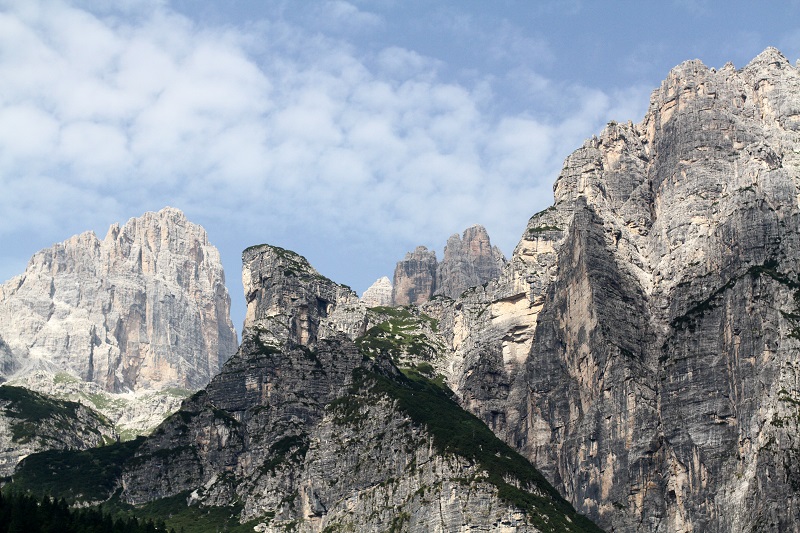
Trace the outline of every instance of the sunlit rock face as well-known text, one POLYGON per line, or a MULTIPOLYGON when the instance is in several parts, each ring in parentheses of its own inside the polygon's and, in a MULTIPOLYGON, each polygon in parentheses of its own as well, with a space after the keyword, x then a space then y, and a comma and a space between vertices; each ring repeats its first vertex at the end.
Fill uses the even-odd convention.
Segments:
POLYGON ((392 306, 392 284, 388 277, 382 276, 365 291, 360 299, 367 307, 392 306))
POLYGON ((800 221, 798 209, 800 186, 800 73, 776 49, 768 49, 739 71, 730 64, 716 71, 695 60, 677 66, 652 96, 649 109, 641 123, 611 124, 567 158, 554 188, 555 205, 533 216, 501 277, 446 304, 433 301, 422 307, 440 320, 440 331, 454 349, 448 379, 462 403, 533 461, 574 505, 611 531, 799 531, 800 435, 800 340, 800 221))
POLYGON ((489 236, 485 228, 479 225, 474 225, 464 231, 462 236, 455 234, 450 237, 444 249, 443 260, 437 267, 436 286, 434 294, 454 298, 458 297, 469 288, 479 286, 498 277, 506 260, 498 248, 491 245, 489 236))
POLYGON ((407 253, 404 259, 397 263, 394 275, 392 299, 394 305, 417 305, 425 302, 432 296, 436 288, 436 273, 438 264, 435 252, 429 250, 424 246, 419 246, 412 252, 407 253))
POLYGON ((89 231, 34 254, 25 272, 0 286, 0 336, 5 344, 4 370, 6 376, 24 374, 27 370, 47 368, 55 374, 61 372, 98 385, 103 391, 116 392, 173 387, 196 389, 205 385, 237 348, 237 336, 229 317, 230 304, 218 251, 209 243, 205 229, 190 223, 178 209, 167 208, 129 220, 124 226, 113 225, 102 241, 89 231))

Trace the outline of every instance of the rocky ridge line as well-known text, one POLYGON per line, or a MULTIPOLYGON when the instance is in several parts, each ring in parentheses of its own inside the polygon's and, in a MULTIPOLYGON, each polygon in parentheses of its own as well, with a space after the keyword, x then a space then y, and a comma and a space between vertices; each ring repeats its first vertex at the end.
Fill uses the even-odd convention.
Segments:
POLYGON ((50 449, 71 450, 82 450, 108 444, 115 441, 117 436, 110 422, 92 410, 77 402, 60 401, 23 388, 4 385, 0 387, 0 476, 10 476, 21 459, 31 454, 50 449))
POLYGON ((596 531, 594 526, 577 515, 560 499, 527 462, 500 442, 479 421, 459 408, 442 388, 411 368, 403 375, 393 363, 389 343, 408 356, 418 352, 404 349, 427 342, 410 329, 414 319, 387 309, 389 319, 370 327, 370 320, 383 320, 356 299, 352 291, 323 277, 297 253, 264 244, 243 252, 243 276, 248 309, 242 345, 220 374, 145 441, 125 467, 122 480, 124 500, 136 504, 188 493, 190 505, 221 506, 242 502, 241 520, 258 520, 256 531, 280 531, 290 526, 299 531, 345 530, 384 531, 388 525, 404 531, 453 530, 468 526, 519 531, 596 531), (483 439, 480 447, 456 448, 457 427, 472 427, 470 434, 483 439), (399 328, 387 337, 380 334, 393 325, 399 328), (431 410, 443 412, 430 419, 431 410), (500 465, 488 469, 486 461, 500 465))

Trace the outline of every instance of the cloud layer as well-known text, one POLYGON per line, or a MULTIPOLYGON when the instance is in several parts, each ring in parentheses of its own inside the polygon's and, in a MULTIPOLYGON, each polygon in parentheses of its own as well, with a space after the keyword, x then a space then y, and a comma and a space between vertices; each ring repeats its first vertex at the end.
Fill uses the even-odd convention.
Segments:
MULTIPOLYGON (((343 1, 317 3, 305 27, 276 18, 241 26, 214 26, 190 20, 158 2, 125 4, 124 10, 100 3, 82 8, 61 1, 8 2, 0 11, 0 205, 0 238, 10 255, 31 256, 27 242, 58 242, 73 233, 171 205, 184 209, 192 219, 205 225, 236 278, 239 250, 257 242, 276 242, 313 257, 331 257, 327 273, 362 290, 379 275, 377 264, 390 269, 401 252, 417 244, 441 246, 448 235, 482 222, 507 254, 512 250, 528 216, 551 202, 551 186, 564 157, 608 119, 638 119, 646 106, 646 89, 616 94, 551 81, 524 66, 502 76, 471 74, 468 82, 443 75, 444 63, 402 46, 360 49, 346 37, 353 32, 379 31, 388 21, 343 1), (543 107, 513 114, 497 110, 497 90, 507 84, 543 107)), ((510 31, 498 38, 493 54, 513 53, 520 47, 545 48, 545 44, 525 40, 510 31)))

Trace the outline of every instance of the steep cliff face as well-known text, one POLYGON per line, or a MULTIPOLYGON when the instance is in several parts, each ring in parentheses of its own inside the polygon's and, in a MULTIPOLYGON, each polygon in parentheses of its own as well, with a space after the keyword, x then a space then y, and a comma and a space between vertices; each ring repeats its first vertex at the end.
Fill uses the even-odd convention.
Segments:
POLYGON ((512 447, 529 459, 573 506, 612 531, 800 531, 800 193, 800 74, 777 50, 768 49, 739 71, 729 64, 717 71, 692 60, 675 68, 654 95, 641 123, 611 124, 568 157, 554 187, 555 205, 531 217, 517 248, 495 278, 431 298, 445 279, 472 280, 460 261, 481 235, 453 240, 442 264, 423 247, 408 255, 395 276, 394 304, 417 304, 417 308, 369 308, 348 289, 322 276, 297 254, 264 244, 245 251, 243 277, 248 307, 243 345, 218 376, 132 452, 121 476, 122 498, 135 504, 174 496, 204 507, 241 504, 239 518, 256 520, 258 530, 462 530, 469 527, 515 531, 593 528, 571 512, 512 447), (437 273, 446 261, 451 267, 440 281, 437 273), (466 414, 453 399, 487 425, 466 414))
POLYGON ((41 361, 53 368, 97 384, 104 390, 113 392, 170 387, 198 388, 205 385, 237 347, 237 338, 229 317, 230 305, 218 252, 209 242, 204 229, 189 222, 178 209, 167 208, 130 220, 123 226, 113 225, 102 242, 92 233, 84 233, 33 255, 25 273, 0 286, 0 335, 12 353, 14 368, 22 370, 41 361))
POLYGON ((366 307, 349 287, 340 285, 323 276, 310 265, 305 258, 291 251, 265 244, 248 248, 243 254, 243 284, 247 306, 245 327, 258 332, 264 343, 279 348, 287 344, 314 347, 320 341, 343 332, 353 339, 366 330, 366 307))
POLYGON ((437 267, 435 294, 439 294, 452 298, 456 298, 469 288, 478 286, 491 280, 498 278, 505 263, 505 258, 498 248, 492 246, 487 231, 481 225, 475 225, 465 230, 462 237, 456 234, 449 238, 445 247, 442 261, 437 267))
POLYGON ((449 238, 444 250, 443 262, 437 262, 435 253, 422 246, 416 248, 414 252, 409 252, 403 260, 397 263, 394 275, 392 301, 395 306, 420 305, 428 301, 432 296, 439 295, 457 299, 468 288, 479 286, 499 277, 506 262, 505 258, 498 248, 492 246, 487 231, 481 225, 475 225, 464 231, 463 236, 455 234, 449 238))
POLYGON ((126 464, 122 475, 123 499, 135 504, 171 497, 185 497, 191 505, 222 506, 241 503, 241 520, 256 520, 256 531, 318 531, 347 530, 370 531, 452 531, 475 528, 509 531, 594 531, 595 526, 573 512, 532 466, 453 401, 448 390, 423 375, 434 375, 431 362, 440 355, 435 321, 412 310, 367 310, 350 290, 322 277, 302 257, 280 248, 264 245, 245 250, 243 268, 248 307, 246 327, 239 351, 203 391, 195 394, 146 441, 126 464), (409 366, 402 373, 392 361, 409 366))
POLYGON ((0 376, 5 376, 14 371, 14 357, 10 348, 0 336, 0 376))
POLYGON ((436 289, 436 274, 438 263, 434 251, 429 251, 425 246, 419 246, 412 252, 407 253, 404 259, 397 264, 394 274, 392 300, 394 305, 418 305, 430 299, 436 289))
POLYGON ((800 157, 795 149, 800 138, 800 75, 777 50, 768 49, 739 71, 729 64, 717 71, 692 60, 675 68, 654 95, 642 123, 612 124, 569 157, 554 188, 555 206, 532 217, 512 258, 497 282, 471 291, 451 305, 425 305, 425 311, 439 319, 443 334, 454 351, 448 379, 464 404, 536 464, 561 493, 602 526, 618 531, 798 531, 800 522, 797 473, 800 444, 797 367, 800 284, 798 212, 800 157))

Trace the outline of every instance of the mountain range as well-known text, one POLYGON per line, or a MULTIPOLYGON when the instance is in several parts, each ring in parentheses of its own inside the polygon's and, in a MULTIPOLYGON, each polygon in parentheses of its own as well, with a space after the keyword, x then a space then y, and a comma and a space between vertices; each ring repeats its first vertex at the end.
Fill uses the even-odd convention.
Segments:
MULTIPOLYGON (((50 492, 73 501, 147 513, 169 506, 171 519, 195 512, 197 530, 219 511, 230 525, 257 531, 592 531, 653 532, 800 531, 800 265, 800 71, 771 47, 740 69, 729 64, 717 70, 692 60, 675 67, 653 94, 642 122, 612 123, 568 157, 554 186, 554 205, 531 217, 513 254, 506 260, 478 225, 449 239, 442 262, 421 246, 398 263, 393 284, 383 281, 362 298, 318 272, 299 254, 264 243, 243 251, 243 278, 247 310, 241 344, 236 346, 218 254, 180 212, 169 208, 111 229, 103 242, 86 233, 33 257, 26 273, 0 288, 2 370, 13 384, 30 374, 89 384, 111 394, 179 387, 188 391, 180 407, 145 437, 78 452, 62 445, 25 458, 12 474, 11 489, 50 492), (73 467, 79 463, 100 469, 77 487, 73 467)), ((77 404, 57 404, 41 411, 49 417, 78 410, 77 404)), ((9 402, 6 411, 26 420, 9 402)))

